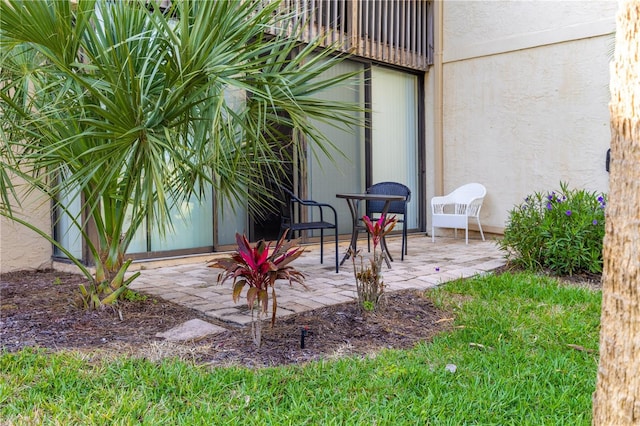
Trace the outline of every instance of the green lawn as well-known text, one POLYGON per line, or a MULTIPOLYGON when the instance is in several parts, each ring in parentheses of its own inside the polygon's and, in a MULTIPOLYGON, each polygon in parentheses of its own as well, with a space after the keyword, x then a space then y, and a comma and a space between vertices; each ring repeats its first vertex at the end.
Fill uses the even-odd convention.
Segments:
POLYGON ((433 425, 489 424, 500 425, 591 425, 591 395, 595 388, 601 292, 559 286, 556 281, 527 273, 507 274, 451 282, 427 293, 437 304, 455 312, 454 331, 436 337, 432 343, 418 345, 413 350, 385 351, 373 358, 332 360, 300 366, 252 370, 240 368, 209 368, 172 360, 157 364, 137 359, 124 359, 92 363, 72 354, 49 355, 35 350, 0 355, 0 424, 142 424, 221 425, 225 424, 282 425, 322 424, 433 425))

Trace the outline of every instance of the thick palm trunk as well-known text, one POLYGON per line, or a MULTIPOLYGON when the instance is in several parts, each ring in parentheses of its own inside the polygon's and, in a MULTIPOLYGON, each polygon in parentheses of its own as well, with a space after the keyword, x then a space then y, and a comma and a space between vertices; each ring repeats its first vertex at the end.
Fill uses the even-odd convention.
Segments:
POLYGON ((621 0, 617 21, 616 48, 615 58, 611 68, 611 93, 612 159, 609 204, 607 208, 606 233, 604 244, 603 294, 600 343, 600 359, 596 390, 593 400, 593 425, 640 425, 640 51, 639 47, 640 27, 640 0, 621 0))

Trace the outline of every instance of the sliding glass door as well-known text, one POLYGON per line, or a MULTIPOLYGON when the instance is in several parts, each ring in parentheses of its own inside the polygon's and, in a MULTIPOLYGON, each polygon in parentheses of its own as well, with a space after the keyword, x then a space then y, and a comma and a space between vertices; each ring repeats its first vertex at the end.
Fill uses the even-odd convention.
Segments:
MULTIPOLYGON (((355 129, 351 132, 344 132, 327 125, 318 124, 343 155, 336 155, 332 162, 323 155, 314 156, 311 150, 307 153, 308 171, 302 175, 309 181, 307 187, 310 198, 334 205, 338 211, 341 233, 349 233, 351 225, 347 204, 335 198, 337 192, 363 192, 368 184, 386 181, 402 182, 412 190, 412 199, 408 207, 408 229, 419 228, 419 144, 418 91, 419 78, 415 75, 387 68, 369 65, 371 79, 367 82, 370 95, 370 110, 368 119, 370 130, 368 153, 364 129, 355 129), (371 182, 365 181, 368 174, 371 182)), ((363 72, 348 88, 338 88, 326 91, 322 95, 343 101, 356 102, 364 106, 365 81, 363 72)), ((333 70, 338 73, 364 69, 367 65, 355 62, 345 62, 333 70)))
MULTIPOLYGON (((309 197, 317 201, 331 204, 336 208, 339 219, 339 232, 345 234, 351 232, 350 212, 345 201, 336 198, 336 193, 354 193, 361 192, 365 186, 364 130, 360 128, 354 128, 349 131, 339 129, 324 123, 315 123, 324 133, 335 146, 339 152, 334 152, 332 160, 322 153, 315 153, 310 145, 306 154, 308 167, 304 177, 308 181, 307 188, 309 197)), ((364 74, 362 73, 349 81, 347 85, 326 90, 321 95, 322 97, 364 105, 364 74)), ((345 61, 332 69, 330 73, 335 75, 362 70, 365 65, 352 61, 345 61)), ((363 111, 358 118, 362 123, 365 118, 363 111)))
MULTIPOLYGON (((397 70, 354 61, 344 61, 323 77, 357 71, 363 71, 343 86, 326 90, 318 96, 341 101, 358 103, 364 110, 355 118, 370 124, 368 131, 361 127, 341 129, 319 122, 315 123, 334 145, 331 158, 308 143, 300 161, 290 166, 299 188, 303 188, 306 197, 333 205, 339 214, 339 233, 347 234, 351 233, 351 216, 346 202, 336 198, 336 193, 357 193, 365 191, 368 185, 384 181, 395 181, 407 185, 412 192, 407 225, 409 229, 420 228, 419 209, 421 201, 419 180, 421 165, 419 142, 419 76, 397 70)), ((127 252, 138 258, 180 255, 230 249, 235 245, 235 232, 248 233, 257 224, 249 218, 246 203, 215 200, 212 189, 208 188, 207 196, 199 202, 195 198, 179 204, 172 209, 174 228, 163 237, 160 232, 143 224, 127 252)), ((64 246, 73 250, 74 255, 80 255, 82 247, 80 236, 70 230, 69 217, 62 215, 57 225, 57 236, 64 246)), ((265 235, 255 231, 251 235, 265 235)))
POLYGON ((392 181, 401 183, 409 187, 412 192, 412 198, 408 206, 408 229, 418 228, 419 187, 418 180, 419 175, 418 124, 418 76, 382 67, 372 66, 371 71, 371 184, 386 181, 392 181))

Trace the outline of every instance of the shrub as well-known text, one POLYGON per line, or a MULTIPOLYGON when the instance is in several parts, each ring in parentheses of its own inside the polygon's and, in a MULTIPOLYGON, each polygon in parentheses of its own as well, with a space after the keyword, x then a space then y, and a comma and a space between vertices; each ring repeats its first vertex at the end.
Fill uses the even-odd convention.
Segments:
POLYGON ((512 264, 531 270, 538 270, 546 268, 559 275, 570 275, 583 272, 600 273, 603 265, 602 248, 604 234, 606 195, 575 189, 569 190, 566 183, 560 182, 560 191, 553 191, 545 194, 537 192, 525 198, 524 202, 511 210, 503 238, 499 243, 501 249, 506 252, 507 260, 512 264))
POLYGON ((208 267, 223 269, 218 275, 218 281, 221 285, 228 279, 233 279, 233 288, 232 297, 235 302, 239 301, 242 290, 245 286, 249 287, 246 293, 246 300, 252 315, 252 339, 257 346, 261 346, 261 323, 263 315, 267 313, 269 301, 268 291, 271 287, 272 299, 272 312, 271 325, 273 326, 276 318, 277 304, 275 285, 276 280, 288 280, 291 286, 294 282, 304 285, 304 275, 289 264, 303 253, 304 249, 298 246, 294 242, 286 241, 288 230, 281 237, 274 248, 271 248, 271 244, 261 240, 252 246, 245 235, 236 234, 237 251, 228 257, 213 260, 209 262, 208 267), (257 318, 253 318, 254 310, 257 310, 257 318))

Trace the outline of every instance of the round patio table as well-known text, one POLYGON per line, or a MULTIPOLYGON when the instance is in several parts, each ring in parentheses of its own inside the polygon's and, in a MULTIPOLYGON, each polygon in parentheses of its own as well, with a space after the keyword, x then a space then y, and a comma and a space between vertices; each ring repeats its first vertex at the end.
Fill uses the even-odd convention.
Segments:
MULTIPOLYGON (((351 252, 356 253, 358 235, 360 230, 365 228, 358 223, 360 219, 359 214, 359 201, 385 201, 381 215, 386 215, 392 201, 405 201, 406 197, 398 195, 371 194, 363 193, 337 193, 336 198, 346 199, 352 218, 352 234, 349 248, 340 263, 341 266, 350 256, 351 252)), ((390 263, 393 259, 387 248, 384 236, 381 240, 381 248, 386 255, 385 260, 387 267, 391 267, 390 263)))

